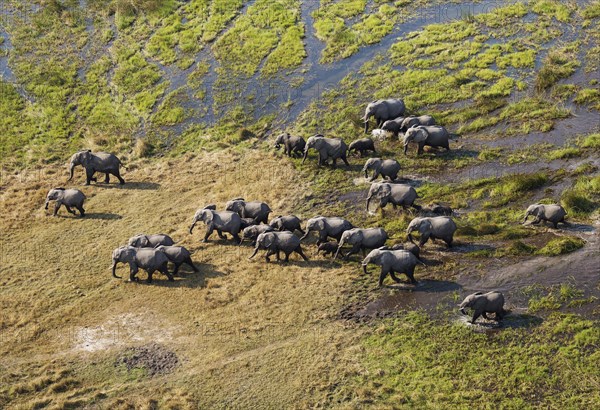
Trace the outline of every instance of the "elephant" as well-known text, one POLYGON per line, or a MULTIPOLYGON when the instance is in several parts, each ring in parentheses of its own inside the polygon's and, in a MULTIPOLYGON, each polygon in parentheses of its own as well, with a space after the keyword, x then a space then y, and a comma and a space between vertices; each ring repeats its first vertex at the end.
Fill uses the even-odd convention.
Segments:
POLYGON ((86 171, 86 185, 89 185, 91 181, 97 182, 97 180, 94 176, 95 172, 105 173, 105 179, 104 183, 109 184, 109 175, 111 174, 117 177, 121 185, 126 184, 120 173, 120 166, 125 167, 120 160, 120 159, 113 154, 102 152, 92 153, 91 150, 84 150, 73 154, 70 160, 70 176, 68 180, 69 181, 73 178, 75 166, 82 165, 86 171))
POLYGON ((189 229, 191 235, 196 224, 199 220, 205 223, 207 227, 206 233, 202 242, 206 242, 215 229, 221 239, 227 239, 223 232, 231 233, 235 241, 241 244, 241 240, 238 234, 239 234, 241 226, 241 217, 236 212, 228 211, 217 211, 210 209, 203 208, 198 210, 193 217, 192 224, 189 229))
POLYGON ((351 229, 354 227, 348 220, 338 217, 326 217, 318 216, 308 220, 304 234, 301 239, 305 239, 311 231, 317 231, 319 234, 319 238, 317 242, 317 246, 326 241, 329 236, 339 241, 344 231, 351 229))
POLYGON ((245 228, 256 225, 254 218, 241 218, 241 222, 240 229, 242 232, 245 228))
POLYGON ((427 126, 436 125, 436 122, 432 116, 428 115, 423 115, 421 116, 413 116, 405 117, 401 125, 400 131, 405 131, 409 128, 420 125, 427 126))
POLYGON ((336 253, 338 246, 338 242, 336 241, 331 241, 322 243, 318 246, 317 253, 318 254, 319 252, 323 252, 323 256, 331 255, 332 256, 336 253))
POLYGON ((272 226, 265 224, 261 224, 259 225, 254 225, 244 228, 242 232, 243 239, 249 239, 252 241, 252 245, 255 245, 256 238, 262 233, 274 231, 274 229, 272 226))
POLYGON ((274 231, 270 232, 266 232, 259 235, 256 240, 255 250, 249 259, 252 259, 257 253, 259 249, 268 249, 265 257, 267 262, 270 262, 269 257, 274 254, 278 255, 276 260, 280 261, 279 251, 283 251, 285 255, 285 262, 289 262, 289 255, 293 252, 298 253, 306 262, 308 259, 302 250, 299 238, 291 232, 287 231, 277 232, 279 231, 274 231))
POLYGON ((294 215, 288 215, 286 216, 279 216, 275 218, 271 221, 269 225, 275 230, 282 231, 286 230, 292 232, 298 230, 303 236, 305 233, 301 226, 301 219, 294 215))
POLYGON ((368 138, 359 139, 354 141, 349 145, 348 152, 354 151, 360 153, 360 157, 364 156, 367 151, 371 151, 375 154, 376 152, 373 139, 368 138))
POLYGON ((332 161, 333 168, 335 168, 337 160, 340 159, 348 166, 350 165, 347 160, 347 150, 348 148, 346 144, 342 139, 336 138, 327 138, 320 134, 318 134, 309 138, 308 139, 304 150, 304 154, 302 163, 304 163, 308 155, 309 149, 314 149, 318 151, 318 165, 327 164, 330 158, 332 161))
POLYGON ((112 276, 120 279, 121 277, 116 275, 116 269, 117 263, 128 263, 130 267, 130 274, 129 281, 137 281, 136 275, 140 267, 148 273, 147 283, 151 283, 153 272, 158 271, 167 276, 169 281, 174 281, 173 277, 169 272, 167 267, 169 260, 167 256, 161 251, 150 248, 137 248, 130 246, 125 246, 117 248, 113 251, 112 256, 113 263, 112 268, 112 276))
POLYGON ((302 157, 305 148, 306 142, 302 137, 298 136, 291 136, 288 132, 278 135, 275 141, 275 148, 279 150, 282 144, 284 147, 284 153, 290 157, 293 157, 294 155, 298 155, 298 157, 302 157))
POLYGON ((451 207, 438 204, 432 204, 422 208, 423 215, 424 214, 430 214, 438 216, 451 216, 453 215, 453 211, 451 207))
POLYGON ((421 210, 420 206, 415 204, 414 201, 419 197, 416 191, 412 186, 404 184, 380 183, 372 183, 367 196, 366 207, 368 212, 370 202, 373 197, 379 199, 379 205, 382 209, 386 206, 388 202, 392 204, 395 210, 398 206, 402 206, 405 209, 410 206, 417 210, 421 210))
POLYGON ((400 244, 394 244, 394 245, 390 247, 386 246, 381 247, 378 249, 391 250, 406 250, 410 252, 418 258, 420 257, 420 250, 419 246, 413 243, 407 242, 408 243, 400 244))
POLYGON ((76 215, 75 211, 70 208, 74 207, 78 209, 81 217, 85 217, 85 210, 83 206, 86 196, 80 191, 76 189, 54 188, 48 192, 45 203, 45 208, 47 211, 50 200, 56 201, 53 213, 53 216, 57 216, 57 212, 63 204, 68 212, 76 215))
POLYGON ((369 120, 372 115, 375 119, 377 124, 377 128, 380 128, 385 121, 394 119, 400 116, 404 115, 406 107, 402 99, 386 99, 384 100, 376 100, 369 103, 365 109, 365 113, 362 119, 364 121, 365 129, 365 133, 368 133, 369 120))
POLYGON ((466 315, 465 308, 472 308, 474 312, 471 322, 473 325, 479 316, 483 316, 486 320, 490 320, 487 315, 487 313, 495 313, 495 320, 498 321, 502 320, 506 313, 504 309, 504 296, 501 292, 495 291, 485 293, 479 292, 467 296, 459 306, 461 313, 466 315))
POLYGON ((408 149, 408 144, 415 141, 418 145, 418 154, 423 154, 423 146, 442 147, 448 151, 450 150, 449 141, 450 134, 444 127, 438 126, 413 126, 407 130, 403 138, 404 148, 404 153, 406 156, 408 149))
POLYGON ((393 159, 389 159, 383 160, 380 158, 369 158, 366 162, 362 170, 365 174, 365 178, 368 178, 368 170, 374 170, 373 176, 370 179, 371 182, 375 180, 380 174, 384 179, 388 177, 390 181, 394 181, 397 177, 400 169, 400 165, 398 161, 393 159))
POLYGON ((397 137, 400 131, 401 131, 403 120, 404 122, 405 117, 399 117, 394 119, 386 121, 382 124, 381 129, 397 137))
POLYGON ((407 230, 408 240, 413 244, 412 232, 416 230, 420 233, 419 247, 422 247, 430 239, 440 239, 444 241, 450 249, 452 246, 453 240, 453 236, 457 228, 456 224, 450 217, 444 216, 439 216, 437 217, 418 217, 413 219, 409 224, 407 230))
POLYGON ((192 268, 195 273, 199 271, 192 261, 190 252, 185 247, 179 246, 168 246, 160 245, 153 249, 155 249, 164 253, 167 257, 175 266, 173 273, 174 276, 177 275, 180 266, 184 263, 188 265, 192 268))
POLYGON ((268 223, 268 215, 272 212, 270 207, 266 203, 257 201, 247 202, 242 198, 236 198, 227 202, 226 205, 225 210, 237 213, 242 218, 253 218, 255 224, 268 223))
POLYGON ((160 245, 171 246, 175 243, 172 238, 167 235, 163 234, 145 235, 147 234, 139 234, 129 238, 128 245, 133 247, 140 248, 154 248, 160 245))
POLYGON ((523 225, 527 220, 530 215, 536 216, 532 224, 537 224, 543 221, 548 221, 552 223, 555 229, 558 227, 558 223, 561 222, 564 224, 567 224, 564 219, 567 214, 566 210, 562 206, 555 204, 550 205, 540 204, 534 204, 529 206, 526 212, 523 225))
POLYGON ((368 228, 367 229, 355 228, 344 231, 339 242, 338 248, 333 258, 336 259, 344 244, 352 244, 352 249, 344 255, 344 259, 348 259, 350 255, 357 253, 360 249, 363 253, 363 257, 365 257, 365 249, 374 249, 382 247, 388 239, 388 235, 384 229, 380 228, 368 228))
POLYGON ((414 276, 415 267, 419 264, 425 265, 422 261, 409 251, 402 250, 373 249, 362 262, 363 272, 367 274, 367 268, 368 264, 373 264, 381 266, 381 270, 378 282, 379 287, 383 286, 383 281, 388 273, 395 282, 401 282, 394 273, 404 273, 414 285, 417 283, 414 276))

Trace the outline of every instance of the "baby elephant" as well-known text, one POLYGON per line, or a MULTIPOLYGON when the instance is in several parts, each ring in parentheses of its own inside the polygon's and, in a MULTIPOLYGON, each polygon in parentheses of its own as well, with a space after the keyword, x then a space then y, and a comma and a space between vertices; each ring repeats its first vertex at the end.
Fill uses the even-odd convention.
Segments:
POLYGON ((83 204, 86 198, 82 192, 76 189, 55 188, 50 190, 47 195, 45 204, 45 208, 47 211, 50 200, 56 201, 53 213, 53 216, 56 216, 59 209, 63 204, 68 212, 76 215, 75 211, 70 208, 74 207, 78 209, 81 217, 85 217, 85 211, 83 207, 83 204))
POLYGON ((273 219, 269 224, 274 230, 283 231, 287 230, 288 231, 293 232, 297 229, 303 236, 305 233, 301 226, 301 219, 293 215, 288 215, 286 216, 279 216, 273 219))
POLYGON ((364 172, 365 178, 368 178, 368 171, 372 169, 374 171, 372 176, 368 181, 374 181, 380 174, 384 179, 387 178, 391 181, 394 181, 397 177, 401 167, 398 161, 391 159, 382 160, 381 158, 371 158, 367 160, 362 170, 364 172))
POLYGON ((283 251, 285 255, 285 262, 289 262, 289 255, 293 252, 298 253, 306 262, 308 259, 303 252, 300 243, 300 239, 291 232, 286 231, 280 232, 273 231, 260 234, 257 238, 254 252, 248 259, 252 259, 257 253, 259 249, 267 249, 266 257, 266 261, 270 262, 269 256, 276 254, 278 262, 280 259, 279 252, 283 251))
POLYGON ((420 250, 419 246, 413 243, 407 242, 408 243, 400 244, 395 244, 391 247, 387 246, 380 247, 379 249, 386 250, 407 250, 418 258, 419 258, 420 254, 420 250))
POLYGON ((173 275, 177 275, 180 266, 184 263, 188 265, 192 268, 194 272, 198 272, 197 268, 192 261, 190 252, 184 247, 178 246, 170 246, 158 245, 155 249, 164 253, 167 257, 175 266, 173 273, 173 275))
POLYGON ((450 249, 453 242, 453 236, 457 228, 455 222, 450 217, 441 216, 437 217, 414 218, 410 223, 407 229, 408 240, 412 243, 413 242, 412 231, 418 231, 420 235, 419 247, 422 247, 430 239, 440 239, 444 241, 450 249))
POLYGON ((147 234, 139 234, 130 238, 127 245, 137 248, 154 248, 160 245, 171 246, 175 243, 172 238, 167 235, 163 234, 145 235, 147 234))
POLYGON ((336 259, 342 247, 346 244, 351 244, 353 248, 344 255, 344 259, 348 259, 350 255, 357 253, 360 249, 363 253, 363 257, 365 257, 365 249, 374 249, 382 247, 388 238, 388 235, 384 229, 380 228, 369 228, 365 229, 357 228, 352 228, 354 229, 347 230, 343 233, 336 252, 333 259, 336 259))
POLYGON ((258 225, 254 225, 247 227, 243 229, 243 239, 251 239, 253 247, 255 244, 256 238, 261 234, 266 232, 270 232, 274 230, 270 225, 262 224, 258 225))
POLYGON ((536 216, 532 224, 539 224, 542 220, 551 222, 556 230, 559 222, 566 224, 564 217, 568 214, 563 207, 559 205, 553 205, 535 204, 528 207, 524 218, 523 223, 525 223, 530 215, 536 216))
POLYGON ((361 157, 365 155, 367 151, 371 151, 376 154, 376 152, 373 139, 368 138, 359 139, 354 141, 349 145, 348 149, 348 153, 354 151, 360 153, 361 157))
POLYGON ((304 151, 306 143, 302 137, 298 136, 291 136, 288 132, 278 135, 275 141, 275 148, 278 149, 283 145, 284 147, 284 153, 290 157, 296 156, 301 157, 304 151))
POLYGON ((486 293, 478 292, 467 296, 459 306, 462 314, 466 315, 465 308, 469 307, 473 309, 474 313, 471 322, 473 325, 479 316, 483 316, 486 320, 490 320, 487 315, 487 313, 495 313, 495 320, 498 321, 502 320, 506 313, 503 307, 504 305, 504 298, 503 294, 497 291, 494 291, 486 293))
POLYGON ((327 255, 333 256, 336 252, 338 248, 338 242, 336 241, 328 241, 330 242, 321 243, 318 247, 317 254, 322 251, 323 256, 329 256, 327 255))
POLYGON ((113 265, 112 266, 112 276, 116 278, 122 278, 116 275, 116 267, 119 262, 124 263, 128 263, 130 267, 130 276, 129 281, 137 281, 136 275, 140 268, 144 269, 148 274, 147 283, 151 283, 153 273, 157 270, 167 276, 169 281, 174 281, 173 277, 168 271, 167 267, 169 260, 165 254, 159 250, 148 248, 137 248, 130 246, 124 246, 114 250, 112 254, 113 265))

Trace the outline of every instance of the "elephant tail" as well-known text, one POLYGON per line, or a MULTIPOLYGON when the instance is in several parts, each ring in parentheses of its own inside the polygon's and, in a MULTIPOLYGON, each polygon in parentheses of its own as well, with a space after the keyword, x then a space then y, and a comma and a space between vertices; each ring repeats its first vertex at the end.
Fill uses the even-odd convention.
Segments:
POLYGON ((427 266, 424 261, 420 258, 415 256, 415 257, 419 264, 424 265, 422 266, 427 266))

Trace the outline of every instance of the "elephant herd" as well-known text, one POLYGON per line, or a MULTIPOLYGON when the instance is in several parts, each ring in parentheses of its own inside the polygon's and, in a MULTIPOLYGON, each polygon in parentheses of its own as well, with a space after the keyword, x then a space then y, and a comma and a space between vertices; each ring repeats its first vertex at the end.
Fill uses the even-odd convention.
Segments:
MULTIPOLYGON (((452 217, 454 211, 449 207, 438 204, 423 207, 414 203, 419 197, 412 185, 396 183, 401 167, 396 159, 369 158, 361 169, 370 184, 365 206, 368 212, 374 199, 382 210, 389 202, 394 207, 413 208, 419 215, 410 222, 406 231, 407 243, 386 246, 389 234, 382 228, 358 228, 345 218, 317 216, 307 220, 304 229, 302 220, 294 215, 277 216, 268 221, 273 209, 264 202, 235 198, 226 203, 223 211, 213 203, 195 211, 189 230, 190 235, 199 221, 207 227, 202 240, 206 243, 215 231, 220 239, 227 240, 227 233, 240 245, 247 239, 255 246, 250 259, 264 249, 267 263, 274 254, 279 262, 283 251, 285 263, 294 252, 304 260, 308 260, 301 243, 312 233, 316 234, 317 254, 348 260, 350 256, 362 251, 363 259, 361 264, 365 274, 370 264, 380 266, 379 287, 388 275, 396 282, 401 282, 395 274, 404 274, 415 285, 414 273, 417 266, 427 266, 420 258, 420 249, 430 240, 439 239, 451 248, 457 227, 452 217), (414 242, 413 234, 419 232, 418 244, 414 242), (381 175, 382 181, 375 182, 381 175)), ((172 238, 163 234, 151 235, 141 234, 130 238, 127 245, 115 249, 112 254, 112 273, 115 278, 118 263, 127 263, 130 268, 129 281, 138 281, 136 275, 140 268, 148 272, 147 282, 152 282, 152 274, 158 270, 172 282, 182 264, 187 264, 197 273, 189 251, 184 246, 176 246, 172 238), (172 275, 167 269, 170 262, 174 267, 172 275)), ((403 142, 405 155, 410 142, 418 143, 418 154, 422 153, 425 146, 449 148, 450 133, 443 127, 437 125, 431 116, 405 116, 405 105, 401 99, 376 100, 368 104, 363 118, 367 134, 371 117, 375 118, 379 132, 395 135, 404 132, 403 142)), ((305 140, 301 137, 283 133, 275 139, 275 148, 283 146, 286 156, 307 159, 310 148, 318 152, 317 166, 331 164, 335 167, 338 159, 348 165, 347 154, 353 151, 363 156, 369 152, 377 154, 373 139, 365 138, 354 141, 348 146, 341 138, 330 138, 317 134, 305 140)), ((121 161, 113 154, 85 150, 73 154, 69 164, 69 181, 73 178, 74 168, 79 164, 85 169, 87 186, 92 181, 97 182, 95 173, 105 174, 104 183, 109 183, 110 174, 115 176, 121 185, 125 183, 120 174, 121 161)), ((482 315, 487 319, 486 313, 495 313, 495 319, 500 320, 504 315, 504 296, 498 292, 478 293, 467 296, 460 306, 461 312, 468 307, 474 309, 473 322, 482 315)), ((85 214, 83 204, 87 196, 78 189, 55 188, 48 192, 45 203, 46 210, 50 201, 55 201, 54 217, 62 205, 73 215, 77 208, 82 218, 85 214)), ((527 209, 524 224, 529 216, 535 216, 534 224, 548 220, 556 228, 558 223, 564 223, 565 211, 560 205, 533 204, 527 209)))

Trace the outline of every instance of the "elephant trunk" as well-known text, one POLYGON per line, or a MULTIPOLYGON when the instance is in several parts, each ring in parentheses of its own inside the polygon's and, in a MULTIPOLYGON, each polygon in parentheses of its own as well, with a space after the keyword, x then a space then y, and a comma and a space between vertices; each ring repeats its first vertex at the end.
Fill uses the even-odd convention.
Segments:
POLYGON ((368 134, 369 121, 367 116, 366 118, 365 116, 364 122, 365 130, 365 134, 368 134))
POLYGON ((70 177, 69 177, 68 181, 71 181, 74 175, 74 169, 76 165, 74 162, 71 162, 70 165, 70 170, 69 168, 70 173, 70 177))
POLYGON ((464 307, 462 307, 459 309, 460 311, 463 315, 467 315, 467 314, 464 307))
POLYGON ((117 276, 116 273, 116 268, 118 261, 114 261, 112 268, 112 276, 115 278, 119 278, 119 279, 123 278, 121 276, 117 276))
POLYGON ((367 263, 362 262, 364 263, 362 264, 363 272, 366 274, 368 274, 367 269, 367 263))
POLYGON ((372 197, 370 196, 368 196, 366 202, 366 208, 367 212, 369 211, 369 207, 370 203, 372 197))
POLYGON ((308 153, 308 148, 305 148, 303 158, 302 163, 304 163, 307 157, 308 153))
POLYGON ((343 244, 341 241, 340 243, 333 258, 335 260, 337 259, 338 255, 343 244))
POLYGON ((51 200, 47 199, 45 202, 45 206, 44 209, 47 210, 49 205, 49 201, 51 200))
POLYGON ((309 228, 307 228, 304 234, 300 239, 301 240, 305 239, 309 234, 311 232, 307 229, 309 228))
POLYGON ((192 234, 194 228, 196 223, 197 223, 197 220, 195 219, 189 229, 189 233, 192 234))
POLYGON ((248 258, 251 259, 257 254, 257 253, 259 249, 259 246, 257 245, 254 250, 253 254, 248 258))
POLYGON ((406 142, 404 143, 404 147, 403 151, 405 155, 407 155, 408 149, 408 142, 406 142))
POLYGON ((407 237, 409 241, 413 244, 415 244, 411 232, 408 232, 407 237))
POLYGON ((525 224, 527 220, 527 218, 528 218, 530 214, 528 213, 526 213, 522 223, 525 224))
POLYGON ((368 172, 366 167, 364 168, 363 169, 363 170, 365 178, 368 178, 368 172))

